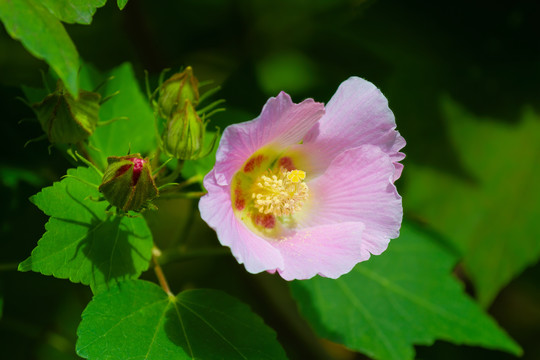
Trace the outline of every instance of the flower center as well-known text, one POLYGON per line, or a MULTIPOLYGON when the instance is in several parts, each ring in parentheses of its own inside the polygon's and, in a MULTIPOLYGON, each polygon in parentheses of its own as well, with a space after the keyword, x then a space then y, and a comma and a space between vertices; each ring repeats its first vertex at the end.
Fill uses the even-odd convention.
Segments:
POLYGON ((303 181, 306 175, 305 171, 297 170, 288 171, 282 168, 277 171, 267 171, 256 180, 253 187, 252 198, 255 206, 261 214, 271 214, 277 216, 290 215, 298 211, 302 208, 304 202, 308 197, 308 187, 303 181))

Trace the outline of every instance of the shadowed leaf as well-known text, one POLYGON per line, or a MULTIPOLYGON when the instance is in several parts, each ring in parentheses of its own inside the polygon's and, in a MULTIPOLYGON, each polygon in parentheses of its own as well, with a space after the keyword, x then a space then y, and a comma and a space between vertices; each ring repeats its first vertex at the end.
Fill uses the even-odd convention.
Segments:
MULTIPOLYGON (((152 246, 152 237, 144 219, 140 217, 117 216, 105 211, 108 203, 103 201, 99 202, 91 199, 100 197, 97 189, 74 178, 68 177, 50 187, 45 188, 31 199, 42 211, 51 217, 46 225, 46 232, 39 241, 31 256, 19 265, 19 271, 33 271, 90 285, 95 294, 104 290, 117 282, 137 277, 148 268, 152 246)), ((67 174, 93 184, 99 184, 101 178, 93 169, 82 168, 70 169, 67 174)))
POLYGON ((285 353, 275 338, 275 333, 243 303, 220 291, 203 289, 185 291, 174 297, 170 297, 153 283, 138 280, 121 283, 108 291, 95 296, 83 313, 81 323, 78 329, 77 353, 82 357, 93 360, 110 359, 144 359, 148 360, 193 359, 286 359, 285 353))
POLYGON ((532 111, 525 112, 519 125, 510 125, 474 116, 449 99, 443 101, 443 110, 453 144, 459 155, 459 159, 469 174, 469 179, 460 178, 422 167, 410 166, 405 174, 407 187, 405 192, 408 201, 404 202, 407 210, 426 221, 451 240, 462 250, 464 265, 474 284, 479 302, 486 307, 490 304, 500 289, 527 266, 537 261, 540 255, 540 228, 537 223, 540 209, 540 120, 532 111))
POLYGON ((391 242, 388 251, 356 266, 352 272, 335 280, 319 277, 306 281, 296 281, 291 284, 293 295, 298 301, 301 310, 319 335, 366 354, 375 359, 414 359, 414 344, 431 345, 437 338, 459 344, 476 345, 521 354, 521 349, 473 301, 464 294, 461 284, 450 275, 457 258, 436 243, 434 239, 425 233, 405 224, 402 228, 400 237, 391 242))

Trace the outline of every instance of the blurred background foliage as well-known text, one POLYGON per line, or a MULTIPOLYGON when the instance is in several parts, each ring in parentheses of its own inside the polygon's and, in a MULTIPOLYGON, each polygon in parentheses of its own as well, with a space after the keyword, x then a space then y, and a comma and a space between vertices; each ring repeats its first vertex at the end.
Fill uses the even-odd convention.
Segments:
MULTIPOLYGON (((388 99, 397 119, 398 129, 407 140, 404 176, 396 183, 404 199, 405 217, 432 227, 461 253, 463 258, 454 273, 465 282, 468 290, 524 348, 524 359, 540 359, 540 267, 537 262, 540 254, 540 191, 540 125, 540 47, 537 20, 540 13, 540 3, 532 0, 497 3, 484 1, 439 2, 384 0, 196 0, 166 1, 130 0, 121 13, 113 0, 97 11, 90 26, 65 25, 82 59, 104 72, 129 60, 143 86, 145 68, 154 80, 163 68, 191 65, 200 80, 212 80, 223 87, 219 95, 226 100, 226 112, 215 115, 212 124, 221 127, 255 117, 268 97, 286 90, 297 103, 308 96, 326 103, 343 80, 355 74, 375 83, 388 99)), ((19 101, 20 85, 41 87, 40 69, 47 71, 47 64, 34 58, 0 26, 0 105, 2 110, 0 175, 2 204, 0 256, 0 297, 4 295, 0 332, 2 359, 74 359, 75 332, 82 311, 92 294, 85 287, 38 274, 15 272, 16 264, 26 258, 42 234, 46 217, 26 199, 61 177, 71 163, 53 149, 50 156, 45 142, 23 146, 26 141, 42 134, 38 125, 18 121, 33 117, 32 111, 19 101)), ((250 304, 278 334, 278 338, 291 358, 365 358, 337 345, 317 339, 307 324, 298 316, 286 285, 269 276, 251 276, 229 256, 206 259, 191 259, 165 267, 175 290, 203 286, 222 289, 250 304)), ((172 216, 153 224, 156 241, 171 241, 173 233, 185 239, 185 247, 217 243, 212 231, 197 217, 188 219, 197 202, 176 199, 157 205, 172 216)), ((452 345, 438 340, 433 347, 417 347, 418 359, 511 359, 512 355, 483 349, 452 345)))

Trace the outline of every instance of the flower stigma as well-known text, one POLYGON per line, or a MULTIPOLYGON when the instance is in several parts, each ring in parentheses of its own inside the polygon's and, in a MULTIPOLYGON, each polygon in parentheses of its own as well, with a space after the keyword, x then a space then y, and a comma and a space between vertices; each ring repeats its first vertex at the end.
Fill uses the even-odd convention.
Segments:
POLYGON ((299 211, 308 197, 308 187, 303 181, 307 173, 301 170, 296 170, 288 171, 282 167, 278 171, 267 171, 260 176, 255 182, 253 187, 252 198, 256 209, 263 214, 271 214, 275 216, 287 216, 299 211))

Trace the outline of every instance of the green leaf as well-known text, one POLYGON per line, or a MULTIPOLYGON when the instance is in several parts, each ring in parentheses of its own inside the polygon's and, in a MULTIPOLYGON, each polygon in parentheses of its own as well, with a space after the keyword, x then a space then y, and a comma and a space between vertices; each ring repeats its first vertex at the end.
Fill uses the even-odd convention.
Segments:
POLYGON ((82 314, 82 321, 78 329, 77 352, 79 356, 93 360, 110 359, 144 359, 149 360, 192 359, 286 359, 285 353, 277 341, 274 331, 267 327, 260 318, 251 311, 249 307, 232 297, 220 291, 203 289, 185 291, 176 296, 169 296, 156 285, 145 281, 137 280, 122 283, 108 291, 95 296, 82 314))
POLYGON ((540 255, 540 228, 537 223, 540 212, 540 189, 537 185, 540 179, 540 119, 531 111, 525 112, 518 125, 509 125, 503 122, 479 118, 469 113, 448 98, 443 103, 443 110, 454 147, 459 155, 459 159, 470 177, 465 179, 417 166, 409 166, 405 173, 407 186, 405 192, 407 210, 428 222, 437 230, 455 243, 463 251, 465 269, 475 286, 479 302, 485 306, 490 304, 500 289, 527 266, 537 262, 540 255))
POLYGON ((106 212, 107 202, 92 200, 100 195, 97 189, 83 182, 98 184, 102 178, 92 169, 82 167, 68 170, 68 177, 50 187, 45 188, 31 199, 42 211, 51 217, 45 227, 46 231, 29 258, 19 265, 19 271, 32 271, 90 285, 94 293, 98 293, 118 282, 128 279, 136 278, 148 268, 153 243, 151 234, 144 219, 140 217, 117 216, 106 212))
POLYGON ((93 16, 97 8, 104 6, 107 0, 41 0, 41 3, 47 7, 57 18, 66 23, 71 23, 90 24, 93 16))
POLYGON ((107 156, 120 156, 128 154, 128 152, 146 154, 156 146, 153 113, 146 99, 141 92, 133 71, 132 66, 127 62, 109 72, 108 76, 114 76, 114 78, 106 83, 102 92, 107 96, 119 90, 118 94, 102 105, 100 112, 101 122, 121 117, 127 117, 127 119, 120 119, 110 124, 98 127, 90 139, 90 144, 100 151, 90 150, 94 160, 104 169, 106 165, 107 156))
POLYGON ((24 46, 30 53, 38 58, 43 59, 52 67, 63 81, 72 95, 77 96, 78 92, 78 82, 77 75, 79 68, 79 59, 77 51, 69 36, 61 23, 39 0, 0 0, 0 19, 4 24, 8 33, 12 38, 20 40, 24 46))
POLYGON ((123 11, 123 9, 126 5, 128 1, 129 0, 117 0, 117 5, 121 11, 122 9, 123 11))
POLYGON ((476 345, 520 354, 521 350, 473 301, 464 294, 462 285, 450 275, 457 258, 427 234, 405 223, 401 230, 401 236, 391 242, 386 252, 356 266, 352 272, 335 280, 319 277, 306 281, 295 281, 291 285, 293 295, 298 301, 301 310, 319 335, 364 353, 376 359, 414 359, 413 344, 430 345, 436 338, 459 344, 476 345))

